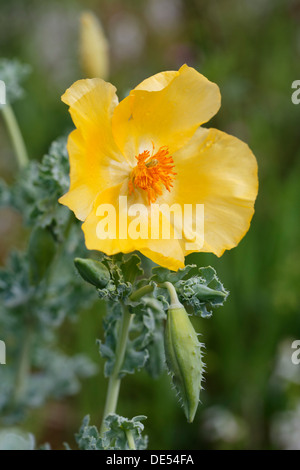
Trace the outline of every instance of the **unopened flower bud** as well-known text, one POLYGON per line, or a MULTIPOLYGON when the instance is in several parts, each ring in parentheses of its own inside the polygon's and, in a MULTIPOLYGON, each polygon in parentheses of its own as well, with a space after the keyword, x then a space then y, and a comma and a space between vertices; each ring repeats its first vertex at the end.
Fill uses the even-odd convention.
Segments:
POLYGON ((97 18, 93 13, 87 11, 82 13, 80 19, 80 31, 79 48, 80 64, 83 72, 86 78, 101 78, 105 80, 109 77, 109 66, 108 43, 99 20, 97 18))
POLYGON ((193 289, 197 297, 202 301, 207 301, 212 300, 222 302, 227 299, 228 293, 228 292, 212 289, 207 286, 202 284, 198 284, 193 286, 193 289))
POLYGON ((188 422, 193 422, 198 405, 201 387, 202 376, 204 365, 202 361, 201 346, 198 340, 196 333, 185 309, 178 300, 174 302, 174 295, 177 299, 175 288, 171 297, 171 303, 168 312, 165 334, 165 352, 167 365, 172 376, 173 383, 181 398, 185 414, 188 422))
POLYGON ((108 283, 110 279, 110 275, 109 271, 104 264, 96 260, 90 259, 75 258, 74 263, 79 273, 84 280, 89 283, 100 289, 104 288, 108 283))

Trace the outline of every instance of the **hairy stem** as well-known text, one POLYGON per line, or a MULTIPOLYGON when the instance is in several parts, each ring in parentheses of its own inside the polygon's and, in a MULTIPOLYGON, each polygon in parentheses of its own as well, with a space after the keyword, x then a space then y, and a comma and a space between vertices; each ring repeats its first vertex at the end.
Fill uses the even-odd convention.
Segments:
POLYGON ((178 308, 182 307, 182 306, 179 301, 176 290, 172 283, 168 282, 166 282, 162 284, 161 287, 165 287, 168 291, 170 298, 171 303, 170 307, 174 308, 178 308))
POLYGON ((150 285, 146 285, 138 289, 130 295, 130 300, 134 301, 138 301, 140 298, 149 293, 153 292, 154 288, 154 286, 150 285))
POLYGON ((116 360, 112 374, 109 379, 108 388, 101 429, 101 435, 106 429, 104 422, 105 418, 111 413, 115 413, 117 405, 121 381, 119 376, 120 372, 124 359, 129 330, 132 316, 124 305, 123 310, 123 316, 121 321, 117 343, 116 356, 116 360))
POLYGON ((132 431, 129 429, 128 429, 125 431, 129 447, 130 450, 136 450, 135 442, 133 436, 132 431))

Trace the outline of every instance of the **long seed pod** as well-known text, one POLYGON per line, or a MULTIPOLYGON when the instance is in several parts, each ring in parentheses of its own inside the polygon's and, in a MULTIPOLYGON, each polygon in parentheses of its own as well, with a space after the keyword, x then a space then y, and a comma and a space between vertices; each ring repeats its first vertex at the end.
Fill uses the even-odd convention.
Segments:
POLYGON ((167 322, 165 332, 165 350, 167 366, 172 376, 173 383, 181 398, 184 410, 187 420, 191 423, 194 419, 199 402, 202 378, 204 365, 202 361, 201 345, 198 340, 196 333, 184 307, 179 303, 175 289, 171 283, 164 283, 168 289, 171 297, 171 304, 168 310, 167 322))

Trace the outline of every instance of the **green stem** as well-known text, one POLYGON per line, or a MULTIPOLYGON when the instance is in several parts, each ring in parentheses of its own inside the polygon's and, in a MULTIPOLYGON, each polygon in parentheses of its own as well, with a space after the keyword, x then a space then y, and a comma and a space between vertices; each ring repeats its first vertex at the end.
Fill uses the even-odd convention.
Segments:
POLYGON ((120 326, 119 335, 117 341, 116 360, 112 374, 109 379, 108 388, 105 406, 103 414, 103 419, 101 428, 100 432, 102 433, 106 430, 104 422, 105 418, 111 413, 115 413, 117 405, 121 381, 119 375, 124 359, 129 330, 132 316, 124 306, 122 320, 120 326))
POLYGON ((131 294, 130 299, 130 300, 134 301, 138 301, 140 298, 149 293, 153 292, 154 288, 154 286, 150 285, 145 285, 137 290, 131 294))
POLYGON ((162 284, 162 288, 163 287, 167 288, 170 298, 171 302, 170 308, 178 308, 182 307, 181 303, 179 301, 176 290, 172 283, 168 282, 166 282, 162 284))
POLYGON ((19 166, 21 168, 25 167, 28 163, 29 159, 28 158, 27 152, 21 132, 17 121, 15 115, 11 106, 7 104, 1 108, 2 113, 8 130, 12 141, 13 146, 15 151, 19 166))
POLYGON ((130 450, 136 450, 135 442, 133 436, 132 431, 129 429, 128 429, 125 431, 129 447, 130 450))

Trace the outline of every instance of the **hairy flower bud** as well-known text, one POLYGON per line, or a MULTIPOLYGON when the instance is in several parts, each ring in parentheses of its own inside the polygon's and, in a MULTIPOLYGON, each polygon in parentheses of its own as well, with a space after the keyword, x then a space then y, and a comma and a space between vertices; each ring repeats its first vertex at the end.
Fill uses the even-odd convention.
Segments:
POLYGON ((96 260, 89 259, 75 258, 74 263, 79 273, 84 280, 89 283, 100 289, 104 288, 108 283, 110 279, 110 275, 109 271, 104 264, 96 260))
POLYGON ((180 396, 188 422, 192 422, 198 407, 203 369, 204 365, 202 361, 201 346, 198 340, 196 333, 185 309, 179 302, 170 304, 168 312, 165 334, 165 346, 166 362, 172 376, 173 383, 180 396))

